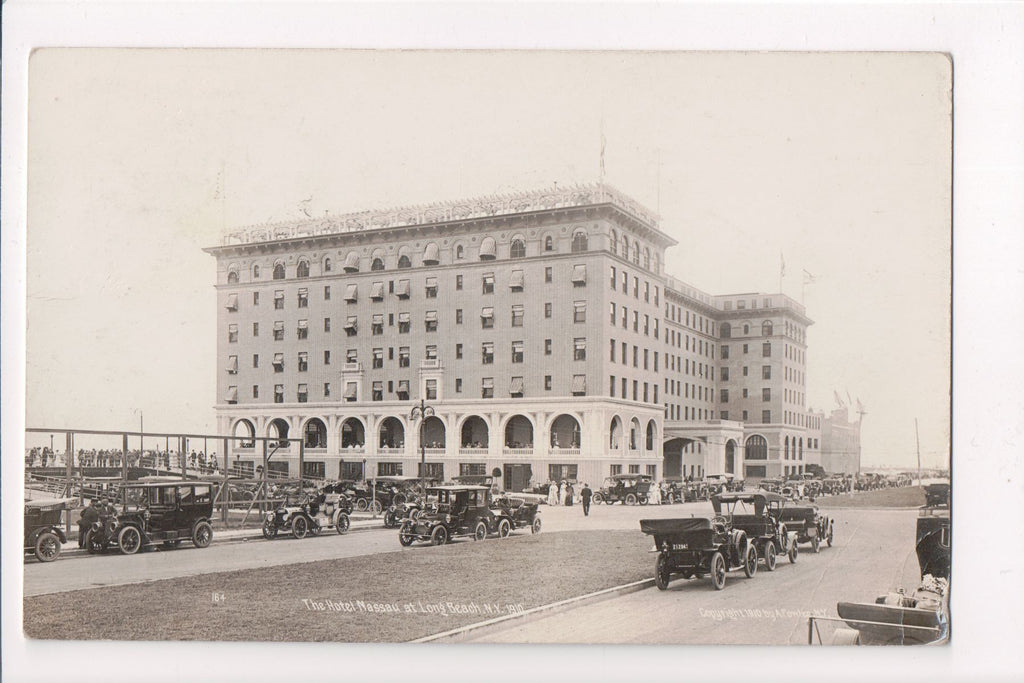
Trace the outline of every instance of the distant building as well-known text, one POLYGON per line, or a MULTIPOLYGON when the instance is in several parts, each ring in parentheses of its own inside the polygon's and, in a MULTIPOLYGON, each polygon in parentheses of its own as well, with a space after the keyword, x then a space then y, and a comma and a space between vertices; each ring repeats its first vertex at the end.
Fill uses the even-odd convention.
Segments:
MULTIPOLYGON (((813 451, 806 434, 810 418, 804 409, 807 318, 801 305, 781 294, 711 296, 662 273, 666 249, 676 244, 649 210, 605 184, 249 227, 226 236, 222 245, 205 250, 217 258, 218 428, 223 433, 277 437, 302 435, 305 476, 352 478, 390 474, 419 475, 421 432, 428 477, 497 473, 507 490, 561 478, 598 483, 609 474, 633 472, 675 478, 725 472, 753 478, 801 471, 813 451), (423 398, 436 412, 424 422, 410 418, 410 408, 423 398)), ((270 466, 297 476, 298 454, 295 448, 275 453, 270 466)), ((260 448, 233 446, 233 460, 250 469, 263 460, 260 448)))
POLYGON ((845 405, 833 410, 827 416, 823 413, 817 413, 821 426, 821 466, 829 473, 857 474, 861 470, 860 420, 852 423, 849 418, 849 410, 845 405))

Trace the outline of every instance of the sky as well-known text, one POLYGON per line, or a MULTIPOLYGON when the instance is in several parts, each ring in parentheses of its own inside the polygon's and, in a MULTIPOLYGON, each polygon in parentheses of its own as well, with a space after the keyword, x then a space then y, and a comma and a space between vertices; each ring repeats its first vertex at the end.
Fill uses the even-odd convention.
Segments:
POLYGON ((950 336, 951 66, 944 56, 927 53, 802 53, 490 52, 50 49, 36 50, 29 63, 26 420, 29 426, 136 430, 142 412, 147 431, 215 432, 215 261, 202 248, 217 245, 223 233, 239 226, 318 215, 594 182, 599 178, 603 136, 605 180, 661 215, 661 228, 680 243, 667 253, 665 272, 711 294, 778 291, 783 260, 782 292, 805 304, 814 324, 808 332, 808 406, 829 411, 847 393, 867 408, 861 435, 864 466, 916 464, 915 417, 924 465, 945 465, 949 449, 950 336))

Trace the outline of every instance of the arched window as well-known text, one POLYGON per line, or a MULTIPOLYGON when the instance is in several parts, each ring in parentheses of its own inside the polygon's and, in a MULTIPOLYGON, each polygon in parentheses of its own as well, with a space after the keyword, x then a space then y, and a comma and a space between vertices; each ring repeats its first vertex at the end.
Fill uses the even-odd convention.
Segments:
POLYGON ((274 265, 273 276, 273 280, 281 280, 285 279, 285 267, 283 263, 278 263, 274 265))
POLYGON ((657 253, 654 253, 653 258, 653 272, 659 275, 660 271, 660 261, 657 253))
POLYGON ((731 324, 727 322, 720 324, 720 334, 721 338, 726 339, 731 338, 731 324))
POLYGON ((326 256, 323 263, 323 272, 327 273, 332 271, 332 262, 330 258, 326 256))
POLYGON ((517 238, 512 240, 510 250, 510 258, 515 259, 524 258, 526 255, 526 250, 524 240, 517 238))
POLYGON ((308 278, 310 273, 309 269, 309 265, 308 261, 304 260, 300 260, 297 266, 296 273, 296 278, 308 278))
POLYGON ((549 235, 545 237, 544 244, 544 248, 545 252, 554 252, 554 245, 553 238, 549 235))
POLYGON ((745 458, 748 460, 767 460, 767 442, 763 436, 757 435, 753 435, 746 440, 746 451, 745 458))
POLYGON ((397 267, 400 269, 407 269, 412 267, 411 260, 407 254, 403 254, 399 256, 397 267))
POLYGON ((618 237, 616 231, 612 230, 610 236, 610 252, 614 255, 616 255, 618 250, 618 237))
POLYGON ((371 264, 371 271, 383 271, 385 268, 383 260, 379 257, 375 257, 371 264))
POLYGON ((228 284, 235 284, 239 282, 239 276, 237 271, 233 270, 229 271, 227 279, 228 284))
POLYGON ((643 250, 643 268, 650 270, 650 249, 645 247, 643 250))
POLYGON ((772 336, 773 332, 773 325, 771 321, 764 321, 762 325, 762 336, 772 336))
POLYGON ((651 452, 655 450, 656 428, 654 420, 650 420, 647 425, 646 436, 645 451, 651 452))
POLYGON ((252 275, 254 280, 255 280, 259 279, 260 275, 260 267, 258 264, 254 264, 252 270, 252 275))
POLYGON ((437 244, 433 242, 427 244, 424 251, 423 260, 424 265, 437 265, 439 262, 439 248, 437 244))
POLYGON ((784 459, 789 459, 790 445, 789 436, 786 436, 784 440, 784 459))
POLYGON ((588 249, 588 239, 585 231, 581 230, 577 230, 573 235, 571 250, 574 253, 583 252, 588 249))
POLYGON ((461 260, 465 258, 465 250, 463 245, 460 244, 456 246, 455 255, 457 260, 461 260))
POLYGON ((635 265, 640 265, 640 247, 638 242, 634 241, 633 245, 632 254, 632 260, 635 265))
POLYGON ((322 421, 317 418, 313 418, 306 424, 304 436, 305 448, 326 448, 327 444, 327 434, 326 427, 322 421))
POLYGON ((743 329, 743 333, 744 335, 748 335, 749 333, 749 324, 744 324, 743 329))

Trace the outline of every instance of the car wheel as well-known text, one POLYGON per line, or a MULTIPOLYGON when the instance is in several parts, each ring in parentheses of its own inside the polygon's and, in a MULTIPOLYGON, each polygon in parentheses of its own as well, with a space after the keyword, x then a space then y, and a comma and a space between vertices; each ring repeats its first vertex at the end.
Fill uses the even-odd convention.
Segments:
POLYGON ((209 546, 212 540, 213 534, 212 527, 209 522, 204 521, 200 521, 193 527, 192 538, 193 545, 198 548, 205 548, 209 546))
POLYGON ((710 565, 712 582, 715 590, 721 590, 725 587, 726 579, 726 565, 725 560, 721 552, 717 551, 712 556, 710 565))
POLYGON ((500 538, 507 538, 511 531, 511 524, 508 519, 502 519, 499 524, 498 529, 498 534, 500 538))
POLYGON ((37 559, 41 562, 50 562, 57 559, 61 551, 62 547, 58 536, 54 532, 46 531, 39 535, 36 541, 34 553, 37 559))
POLYGON ((764 547, 765 568, 770 572, 775 570, 776 564, 776 551, 774 541, 768 541, 764 547))
POLYGON ((384 524, 385 528, 393 528, 397 527, 397 522, 395 513, 389 509, 384 516, 384 524))
POLYGON ((630 505, 636 505, 637 501, 637 496, 631 493, 626 495, 625 504, 630 505))
POLYGON ((291 524, 293 537, 297 539, 303 539, 306 535, 308 531, 308 524, 306 518, 300 515, 296 515, 293 519, 291 524))
POLYGON ((414 542, 414 537, 411 529, 411 525, 405 523, 399 531, 399 539, 400 543, 404 548, 409 546, 414 542))
POLYGON ((756 574, 757 570, 758 561, 756 549, 753 544, 748 544, 744 560, 744 572, 747 578, 751 578, 756 574))
POLYGON ((645 495, 643 495, 639 497, 639 501, 640 505, 647 505, 649 501, 649 498, 645 495))
POLYGON ((363 498, 357 498, 354 505, 355 510, 362 512, 368 510, 368 503, 367 499, 363 498))
POLYGON ((595 493, 592 498, 594 504, 600 504, 605 501, 604 500, 603 496, 599 493, 595 493))
POLYGON ((448 540, 448 530, 442 525, 438 525, 431 531, 431 541, 433 545, 444 545, 448 540))
POLYGON ((473 538, 475 541, 479 541, 484 540, 487 536, 488 532, 486 522, 481 521, 476 524, 474 529, 473 538))
POLYGON ((347 533, 350 528, 350 517, 344 512, 338 512, 334 521, 335 529, 339 535, 347 533))
POLYGON ((373 514, 380 514, 383 510, 383 506, 380 500, 374 500, 370 502, 369 508, 373 514))
POLYGON ((141 535, 138 529, 133 526, 126 526, 118 533, 118 546, 121 553, 126 555, 135 554, 140 548, 142 544, 141 539, 141 535))
POLYGON ((811 540, 812 550, 815 554, 820 552, 820 540, 817 534, 811 540))
POLYGON ((655 582, 656 585, 659 590, 666 590, 670 581, 671 575, 669 568, 667 558, 662 554, 659 555, 656 561, 655 582))
POLYGON ((85 542, 84 543, 88 553, 93 554, 103 551, 103 544, 97 540, 97 534, 91 528, 86 534, 85 542))
POLYGON ((399 493, 394 496, 392 503, 395 505, 399 505, 404 504, 407 500, 405 494, 399 493))
POLYGON ((533 520, 531 527, 531 531, 533 534, 537 534, 541 532, 542 524, 542 520, 538 517, 533 520))
POLYGON ((277 526, 275 522, 269 520, 264 522, 262 529, 262 532, 265 539, 270 540, 274 539, 278 532, 277 526))
POLYGON ((793 540, 789 545, 788 553, 788 557, 791 564, 795 564, 799 553, 797 541, 793 540))

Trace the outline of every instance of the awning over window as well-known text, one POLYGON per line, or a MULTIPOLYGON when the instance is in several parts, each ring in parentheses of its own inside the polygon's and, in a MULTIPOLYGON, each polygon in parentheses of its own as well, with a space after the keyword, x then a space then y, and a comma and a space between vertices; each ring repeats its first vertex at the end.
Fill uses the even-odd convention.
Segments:
POLYGON ((492 307, 484 307, 481 312, 481 317, 485 319, 489 319, 493 318, 494 314, 492 307))
POLYGON ((511 288, 524 288, 524 271, 520 270, 514 270, 511 272, 510 285, 511 288))
POLYGON ((572 385, 571 389, 572 393, 586 393, 586 375, 574 375, 572 381, 572 385))
POLYGON ((486 389, 492 389, 494 385, 493 378, 482 378, 482 387, 486 389))
POLYGON ((373 314, 373 318, 372 320, 373 324, 378 325, 383 325, 384 319, 384 314, 373 314))
POLYGON ((395 294, 398 296, 410 296, 410 281, 407 279, 403 279, 396 282, 395 294))
POLYGON ((229 402, 233 402, 237 401, 238 397, 238 391, 236 386, 229 387, 226 395, 225 400, 229 402))
POLYGON ((227 366, 227 371, 232 373, 237 372, 238 366, 238 361, 237 356, 230 356, 227 366))
POLYGON ((349 399, 355 399, 357 396, 357 388, 358 386, 356 382, 350 382, 346 384, 345 394, 344 392, 344 398, 349 399))
POLYGON ((436 277, 427 277, 425 286, 429 288, 436 288, 438 284, 436 277))
POLYGON ((574 301, 574 309, 577 311, 586 311, 586 301, 574 301))
POLYGON ((300 394, 304 394, 308 392, 308 385, 306 384, 299 384, 298 387, 298 393, 300 394))
POLYGON ((351 302, 355 302, 357 299, 357 284, 348 284, 346 288, 346 292, 344 296, 344 300, 351 302))
POLYGON ((228 297, 226 305, 227 310, 234 311, 238 310, 238 293, 230 293, 228 297))
POLYGON ((427 311, 425 314, 425 320, 428 322, 436 322, 438 318, 437 317, 437 311, 427 311))
POLYGON ((479 253, 480 259, 494 259, 496 256, 496 249, 495 240, 489 236, 484 238, 481 244, 479 253))
POLYGON ((381 381, 374 381, 373 384, 373 390, 376 391, 383 391, 383 382, 381 381))
POLYGON ((348 316, 346 322, 344 326, 345 329, 355 329, 357 325, 357 316, 348 316))
POLYGON ((384 282, 372 282, 371 295, 370 295, 372 299, 382 299, 384 290, 384 282))
POLYGON ((410 312, 400 312, 398 315, 399 322, 410 322, 410 312))
POLYGON ((586 268, 586 264, 576 264, 573 268, 572 282, 580 284, 586 284, 587 280, 586 268))
POLYGON ((276 365, 283 365, 284 359, 284 354, 282 353, 277 353, 275 355, 273 363, 276 365))
POLYGON ((436 243, 431 242, 425 248, 423 259, 424 263, 432 265, 437 263, 439 259, 439 249, 436 243))
POLYGON ((524 389, 524 377, 512 377, 510 385, 510 394, 519 394, 523 393, 524 389))
POLYGON ((358 272, 359 268, 359 256, 357 252, 353 251, 346 256, 344 264, 344 270, 347 272, 358 272))
POLYGON ((283 331, 284 329, 284 322, 282 321, 276 321, 274 324, 274 330, 277 331, 283 331))
POLYGON ((397 393, 404 393, 409 394, 409 380, 400 380, 398 383, 397 393))
POLYGON ((308 320, 299 320, 298 323, 298 329, 307 329, 308 327, 308 320))

